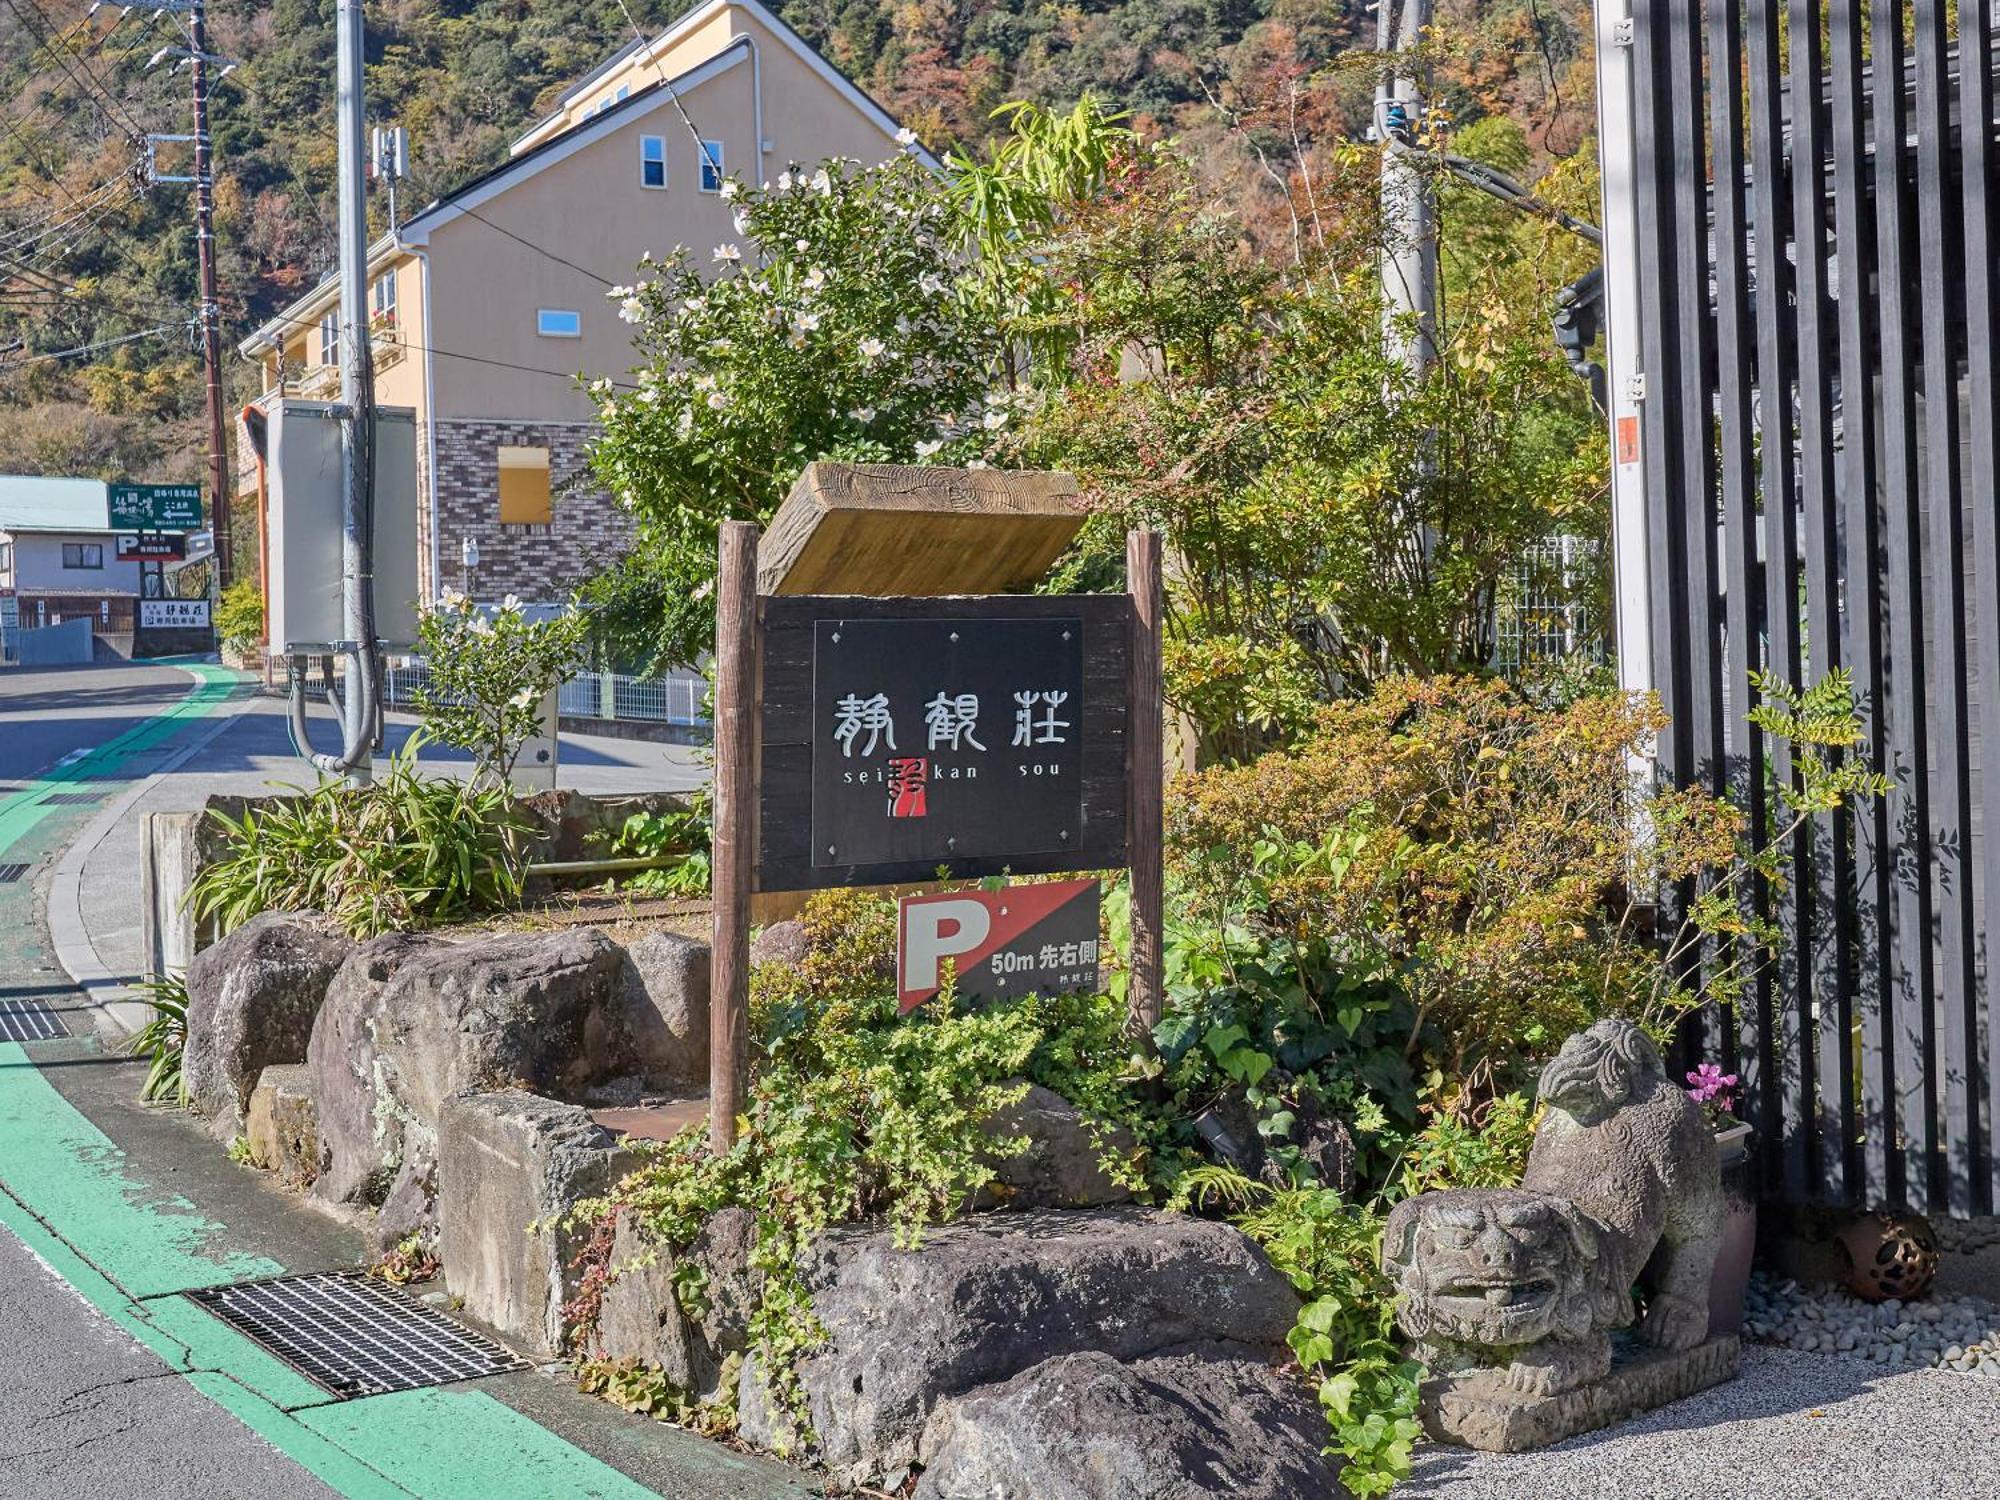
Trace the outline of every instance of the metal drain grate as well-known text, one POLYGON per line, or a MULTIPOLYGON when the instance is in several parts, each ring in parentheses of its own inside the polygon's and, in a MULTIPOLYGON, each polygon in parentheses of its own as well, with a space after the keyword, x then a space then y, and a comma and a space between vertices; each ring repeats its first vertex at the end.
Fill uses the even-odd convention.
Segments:
POLYGON ((56 793, 44 796, 41 800, 41 805, 50 806, 79 806, 94 805, 103 799, 105 792, 101 791, 80 791, 56 793))
POLYGON ((0 999, 0 1040, 15 1042, 54 1040, 68 1037, 69 1033, 61 1017, 41 999, 0 999))
POLYGON ((262 1345, 336 1397, 346 1399, 445 1384, 527 1368, 526 1361, 407 1295, 355 1271, 283 1278, 190 1292, 191 1298, 262 1345))
POLYGON ((0 884, 16 883, 28 872, 30 865, 23 863, 0 863, 0 884))

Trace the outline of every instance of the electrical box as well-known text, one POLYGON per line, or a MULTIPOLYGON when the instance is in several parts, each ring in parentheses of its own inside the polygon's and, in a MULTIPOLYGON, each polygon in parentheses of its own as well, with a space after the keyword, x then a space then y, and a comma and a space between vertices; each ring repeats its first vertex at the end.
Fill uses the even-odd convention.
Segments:
MULTIPOLYGON (((267 637, 274 654, 343 640, 341 428, 338 405, 281 398, 269 408, 267 445, 269 618, 267 637)), ((415 639, 419 585, 417 438, 413 409, 377 407, 374 428, 374 606, 377 637, 393 648, 407 648, 415 639)))

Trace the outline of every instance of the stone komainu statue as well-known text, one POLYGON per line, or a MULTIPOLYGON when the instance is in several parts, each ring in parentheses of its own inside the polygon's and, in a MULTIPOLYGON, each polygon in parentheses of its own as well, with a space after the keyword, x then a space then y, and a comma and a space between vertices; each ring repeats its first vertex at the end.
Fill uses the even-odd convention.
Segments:
POLYGON ((1641 1335, 1665 1350, 1688 1350, 1707 1338, 1709 1282, 1719 1238, 1721 1192, 1715 1143, 1696 1104, 1668 1080, 1658 1050, 1631 1022, 1606 1019, 1571 1037, 1543 1073, 1539 1092, 1546 1106, 1521 1189, 1456 1189, 1427 1193, 1397 1206, 1384 1232, 1383 1264, 1399 1291, 1398 1319, 1436 1376, 1490 1368, 1507 1389, 1530 1395, 1556 1395, 1603 1376, 1611 1366, 1610 1332, 1633 1322, 1632 1286, 1641 1281, 1647 1305, 1641 1335))

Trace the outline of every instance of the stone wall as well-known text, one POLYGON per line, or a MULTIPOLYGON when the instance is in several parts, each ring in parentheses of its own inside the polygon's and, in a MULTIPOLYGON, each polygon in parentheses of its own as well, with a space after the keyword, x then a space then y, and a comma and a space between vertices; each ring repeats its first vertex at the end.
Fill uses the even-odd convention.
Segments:
MULTIPOLYGON (((442 577, 431 586, 464 587, 459 548, 468 536, 477 539, 480 560, 471 585, 475 597, 488 601, 512 592, 531 602, 565 598, 573 586, 632 548, 637 533, 632 519, 592 484, 585 453, 596 424, 443 419, 436 422, 438 559, 442 577), (504 445, 547 447, 551 458, 552 524, 502 524, 499 518, 498 449, 504 445)), ((429 526, 420 520, 420 541, 427 570, 431 551, 429 526)), ((425 435, 420 434, 419 453, 426 454, 425 435)))

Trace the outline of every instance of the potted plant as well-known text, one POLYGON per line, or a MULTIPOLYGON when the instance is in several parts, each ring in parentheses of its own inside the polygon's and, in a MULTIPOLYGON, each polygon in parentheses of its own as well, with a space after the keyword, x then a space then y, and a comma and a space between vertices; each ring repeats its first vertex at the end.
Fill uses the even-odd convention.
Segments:
POLYGON ((1757 1219, 1755 1185, 1750 1152, 1752 1126, 1734 1115, 1738 1075, 1723 1073, 1719 1065, 1704 1062, 1686 1075, 1689 1095, 1701 1108, 1715 1136, 1723 1191, 1720 1241, 1710 1287, 1710 1337, 1739 1333, 1743 1322, 1745 1294, 1755 1252, 1757 1219))

